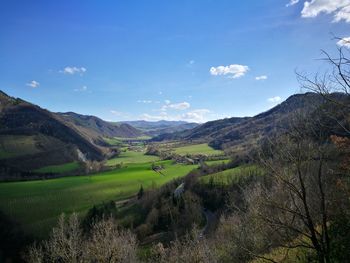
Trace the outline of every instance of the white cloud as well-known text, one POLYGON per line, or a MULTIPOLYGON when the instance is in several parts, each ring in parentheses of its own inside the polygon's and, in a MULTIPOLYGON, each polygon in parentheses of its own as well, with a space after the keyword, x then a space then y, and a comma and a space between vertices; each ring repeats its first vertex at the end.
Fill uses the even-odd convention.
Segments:
POLYGON ((290 2, 285 6, 287 7, 292 6, 298 3, 300 1, 298 0, 290 0, 290 2))
POLYGON ((170 104, 168 106, 169 108, 177 110, 184 110, 190 108, 190 104, 187 102, 180 102, 182 103, 170 104))
POLYGON ((60 70, 61 73, 73 75, 77 73, 82 75, 83 74, 88 70, 84 67, 74 67, 76 66, 72 67, 68 66, 66 67, 62 70, 60 70))
POLYGON ((277 96, 273 96, 275 97, 268 98, 268 102, 273 103, 277 103, 281 101, 282 100, 281 97, 277 96))
POLYGON ((152 103, 152 100, 139 100, 136 102, 141 103, 148 104, 152 103))
POLYGON ((344 47, 350 48, 350 37, 346 37, 344 38, 343 38, 337 42, 337 45, 342 46, 346 46, 344 47))
POLYGON ((190 111, 182 114, 176 115, 170 115, 166 112, 162 112, 158 115, 151 115, 146 113, 142 114, 139 118, 143 120, 150 121, 168 120, 169 121, 178 121, 180 120, 190 122, 195 122, 202 123, 208 121, 207 116, 210 112, 210 110, 206 109, 195 109, 197 110, 190 111))
POLYGON ((128 120, 132 119, 133 116, 131 114, 124 112, 122 112, 114 110, 110 110, 110 113, 119 118, 116 119, 119 119, 128 120))
POLYGON ((196 110, 195 110, 185 113, 181 116, 181 119, 190 122, 195 122, 202 123, 206 121, 207 121, 206 116, 209 112, 210 114, 210 110, 206 109, 198 109, 196 110))
POLYGON ((168 120, 173 120, 172 118, 168 116, 166 112, 162 112, 158 115, 152 115, 145 113, 140 116, 141 121, 142 120, 151 121, 168 120))
POLYGON ((338 22, 342 20, 343 20, 348 23, 350 23, 350 6, 347 6, 343 8, 336 13, 334 17, 334 22, 338 22))
POLYGON ((171 100, 165 100, 165 106, 164 104, 161 108, 161 111, 166 111, 167 109, 180 110, 185 110, 189 108, 190 108, 190 103, 186 102, 175 103, 171 104, 170 101, 171 100))
POLYGON ((82 92, 87 91, 88 87, 87 89, 87 86, 82 86, 81 88, 75 89, 73 90, 77 92, 81 91, 82 92))
POLYGON ((346 22, 350 23, 350 0, 312 0, 310 1, 306 1, 304 2, 304 6, 301 12, 301 16, 305 18, 310 18, 315 17, 322 13, 328 14, 332 14, 334 17, 333 22, 338 22, 342 20, 346 22))
POLYGON ((34 80, 33 80, 30 82, 25 84, 28 86, 33 87, 31 88, 36 88, 40 86, 40 83, 34 80))
POLYGON ((234 64, 230 64, 232 65, 225 66, 211 67, 210 70, 210 74, 215 76, 222 75, 229 75, 231 79, 232 78, 239 78, 245 75, 249 69, 249 67, 244 65, 234 64))
POLYGON ((255 77, 256 80, 266 80, 268 77, 266 75, 263 75, 255 77))
POLYGON ((114 115, 119 116, 120 116, 124 113, 118 111, 112 110, 109 111, 114 115))

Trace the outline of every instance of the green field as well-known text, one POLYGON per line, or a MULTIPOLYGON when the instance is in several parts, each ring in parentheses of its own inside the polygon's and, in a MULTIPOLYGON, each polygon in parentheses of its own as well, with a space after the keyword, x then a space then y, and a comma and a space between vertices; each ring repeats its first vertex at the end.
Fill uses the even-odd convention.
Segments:
POLYGON ((204 143, 202 144, 198 144, 190 145, 179 147, 174 148, 174 152, 177 154, 182 155, 188 155, 186 154, 193 155, 198 154, 215 155, 219 155, 223 154, 223 151, 219 150, 216 150, 204 143))
POLYGON ((138 137, 129 137, 131 138, 120 137, 106 138, 108 137, 103 138, 104 140, 104 141, 113 146, 116 145, 120 145, 124 143, 124 142, 131 141, 142 141, 147 140, 152 138, 149 136, 140 136, 138 137))
POLYGON ((68 213, 77 212, 84 213, 95 204, 110 200, 121 200, 129 197, 135 194, 139 189, 141 184, 146 188, 155 185, 161 185, 175 178, 183 176, 196 167, 195 165, 174 165, 169 161, 158 162, 165 166, 163 171, 164 176, 152 171, 150 163, 138 164, 130 164, 126 167, 89 176, 74 176, 55 179, 20 182, 12 182, 0 183, 0 209, 20 222, 26 232, 34 234, 40 237, 45 237, 52 226, 56 224, 58 216, 63 212, 68 213))
POLYGON ((42 167, 38 169, 34 170, 34 172, 41 173, 56 173, 58 174, 70 172, 77 170, 80 166, 78 162, 70 162, 72 163, 68 163, 59 165, 53 165, 42 167))
POLYGON ((122 152, 118 157, 114 158, 111 159, 107 161, 107 165, 110 166, 115 166, 115 165, 123 163, 123 164, 134 163, 142 163, 158 161, 159 159, 159 157, 151 155, 145 155, 143 151, 138 151, 140 152, 134 151, 124 151, 126 152, 122 152))
POLYGON ((228 159, 225 159, 221 160, 213 160, 205 161, 205 165, 206 164, 210 166, 214 166, 217 165, 226 164, 230 162, 232 160, 228 159))
POLYGON ((252 174, 261 174, 262 171, 255 165, 245 165, 237 167, 230 169, 224 170, 224 171, 208 175, 201 177, 201 181, 204 183, 209 183, 210 179, 215 184, 223 184, 225 185, 238 182, 241 179, 252 174))
POLYGON ((36 146, 35 136, 10 135, 1 135, 0 138, 0 159, 5 158, 9 158, 18 156, 22 155, 31 154, 39 152, 39 151, 36 146))

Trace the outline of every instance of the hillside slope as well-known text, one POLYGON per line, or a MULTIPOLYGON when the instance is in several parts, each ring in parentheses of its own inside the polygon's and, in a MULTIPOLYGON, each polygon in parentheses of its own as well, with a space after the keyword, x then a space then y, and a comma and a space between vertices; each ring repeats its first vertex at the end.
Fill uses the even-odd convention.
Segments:
POLYGON ((131 138, 141 136, 143 135, 141 131, 126 123, 114 124, 105 121, 97 117, 88 115, 83 115, 72 112, 67 112, 65 113, 57 113, 62 118, 66 121, 72 124, 82 132, 95 137, 99 136, 110 137, 122 137, 131 138))
MULTIPOLYGON (((76 114, 76 118, 69 118, 60 114, 53 113, 38 106, 17 98, 11 97, 0 91, 0 166, 12 168, 22 171, 27 171, 47 165, 58 164, 79 160, 83 158, 94 160, 102 160, 114 151, 103 146, 103 141, 101 136, 115 135, 119 135, 123 134, 118 132, 120 129, 113 126, 110 127, 111 131, 107 132, 108 123, 92 116, 87 116, 89 126, 81 120, 81 126, 77 120, 84 119, 84 116, 76 114), (100 135, 99 129, 103 130, 100 135)), ((131 127, 127 127, 121 131, 126 132, 129 130, 135 133, 135 129, 131 127)))
MULTIPOLYGON (((153 139, 154 141, 171 140, 200 141, 206 141, 215 148, 220 149, 230 149, 247 151, 261 139, 277 134, 287 127, 290 121, 291 116, 296 112, 300 111, 312 113, 315 109, 319 107, 324 100, 320 95, 313 93, 306 93, 304 94, 298 94, 290 96, 287 100, 267 111, 252 117, 248 117, 236 118, 236 117, 208 122, 193 129, 182 132, 161 135, 153 139)), ((347 97, 339 93, 331 95, 341 98, 347 97)))
POLYGON ((144 134, 152 137, 157 136, 164 134, 177 132, 181 132, 187 130, 197 127, 200 124, 194 123, 190 123, 183 121, 165 121, 167 120, 153 121, 154 122, 148 121, 140 120, 138 121, 127 121, 119 123, 116 123, 116 125, 121 124, 128 124, 142 131, 144 134))

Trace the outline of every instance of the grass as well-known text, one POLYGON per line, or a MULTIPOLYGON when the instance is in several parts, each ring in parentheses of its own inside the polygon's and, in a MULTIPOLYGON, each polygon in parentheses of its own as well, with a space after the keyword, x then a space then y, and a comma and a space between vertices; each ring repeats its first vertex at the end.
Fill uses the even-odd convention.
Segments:
POLYGON ((132 137, 113 137, 116 139, 122 141, 137 141, 148 140, 152 138, 151 136, 143 135, 144 136, 132 137))
POLYGON ((10 135, 1 135, 0 138, 0 159, 14 157, 29 154, 35 153, 39 152, 39 151, 36 146, 35 136, 10 135))
POLYGON ((124 151, 126 152, 122 152, 118 157, 114 158, 111 159, 107 161, 107 165, 110 166, 115 166, 115 165, 123 163, 123 164, 138 163, 144 163, 158 161, 159 159, 159 157, 151 155, 145 155, 143 151, 135 152, 137 151, 124 151))
POLYGON ((80 166, 78 162, 71 162, 69 163, 57 165, 53 165, 42 167, 38 169, 34 170, 34 172, 41 173, 51 173, 60 174, 74 171, 78 169, 79 169, 80 166))
POLYGON ((261 174, 262 171, 255 165, 245 165, 237 167, 230 169, 224 170, 224 171, 208 175, 201 177, 201 181, 204 183, 208 183, 211 181, 215 184, 222 184, 226 185, 239 182, 241 179, 252 174, 261 174))
POLYGON ((177 154, 182 155, 188 155, 186 154, 193 155, 198 154, 215 155, 219 155, 223 154, 223 151, 219 150, 216 150, 204 143, 202 144, 198 144, 190 145, 174 148, 174 152, 177 154))
POLYGON ((224 163, 225 164, 229 163, 231 160, 229 159, 224 159, 222 160, 213 160, 205 161, 205 165, 206 164, 210 166, 212 166, 222 164, 224 163))
POLYGON ((46 180, 42 180, 19 182, 8 182, 0 183, 0 209, 17 220, 23 227, 26 232, 33 234, 38 237, 46 237, 49 231, 57 222, 58 216, 63 212, 68 213, 77 212, 83 214, 94 205, 109 200, 120 200, 128 198, 136 193, 142 184, 145 189, 153 185, 161 185, 175 178, 183 176, 196 167, 195 165, 174 165, 169 161, 163 161, 164 168, 163 172, 165 176, 160 175, 152 170, 150 163, 138 164, 131 164, 124 168, 103 172, 89 176, 75 176, 46 180))
POLYGON ((122 145, 124 142, 129 141, 142 141, 151 139, 151 137, 149 136, 141 136, 137 137, 129 137, 131 138, 120 137, 106 138, 108 137, 103 138, 105 142, 112 146, 122 145))

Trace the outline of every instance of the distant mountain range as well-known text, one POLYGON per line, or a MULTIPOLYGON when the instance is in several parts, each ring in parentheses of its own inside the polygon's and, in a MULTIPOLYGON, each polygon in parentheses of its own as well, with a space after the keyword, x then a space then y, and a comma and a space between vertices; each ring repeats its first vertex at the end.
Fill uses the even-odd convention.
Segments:
POLYGON ((183 121, 169 121, 163 120, 151 122, 152 121, 137 120, 139 121, 129 121, 121 122, 121 124, 128 124, 140 130, 146 135, 148 135, 152 137, 167 133, 170 133, 183 131, 197 127, 200 124, 194 123, 190 123, 183 121))
POLYGON ((104 137, 135 138, 145 135, 154 136, 165 132, 182 131, 186 129, 195 127, 197 125, 184 122, 177 122, 161 121, 157 122, 135 121, 120 123, 113 123, 105 121, 95 116, 83 115, 72 112, 60 113, 54 113, 19 98, 13 98, 0 90, 0 167, 12 167, 17 169, 26 171, 35 169, 43 166, 63 163, 85 159, 96 160, 102 160, 113 154, 114 150, 105 143, 104 137))
MULTIPOLYGON (((321 95, 314 93, 306 93, 304 94, 298 94, 290 96, 287 100, 267 111, 252 117, 244 117, 240 118, 236 117, 207 122, 192 129, 184 131, 159 135, 153 138, 152 141, 176 140, 209 142, 210 145, 218 149, 229 149, 234 152, 237 150, 242 151, 248 151, 261 140, 268 137, 273 137, 286 129, 294 112, 302 111, 311 114, 318 108, 325 99, 321 95)), ((331 95, 338 100, 349 100, 349 96, 339 93, 335 93, 331 95)))
POLYGON ((65 113, 58 113, 60 116, 62 118, 73 125, 80 128, 82 132, 88 133, 91 137, 91 133, 96 137, 100 136, 107 137, 122 137, 129 138, 142 136, 143 134, 141 130, 126 123, 111 123, 103 120, 97 117, 88 115, 83 115, 72 112, 67 112, 65 113))
MULTIPOLYGON (((313 93, 298 94, 290 97, 285 101, 269 110, 253 117, 236 117, 207 122, 203 124, 191 123, 180 121, 159 121, 155 122, 143 121, 131 121, 114 123, 105 121, 94 116, 83 115, 71 112, 61 113, 54 113, 18 98, 13 98, 0 91, 0 174, 2 167, 10 167, 26 171, 47 165, 58 164, 87 159, 94 160, 103 160, 114 154, 114 149, 105 142, 105 137, 114 137, 135 138, 146 135, 153 137, 150 141, 180 140, 191 142, 206 142, 215 148, 244 151, 248 151, 262 139, 275 136, 286 128, 293 113, 297 111, 313 112, 324 100, 320 95, 313 93)), ((346 95, 337 93, 332 95, 340 99, 350 99, 346 95)))
POLYGON ((94 116, 87 116, 74 113, 54 113, 18 98, 11 97, 0 91, 0 165, 26 170, 30 170, 46 165, 57 164, 84 159, 101 160, 112 154, 113 150, 107 146, 102 137, 136 137, 142 134, 139 130, 127 124, 113 125, 94 116))

